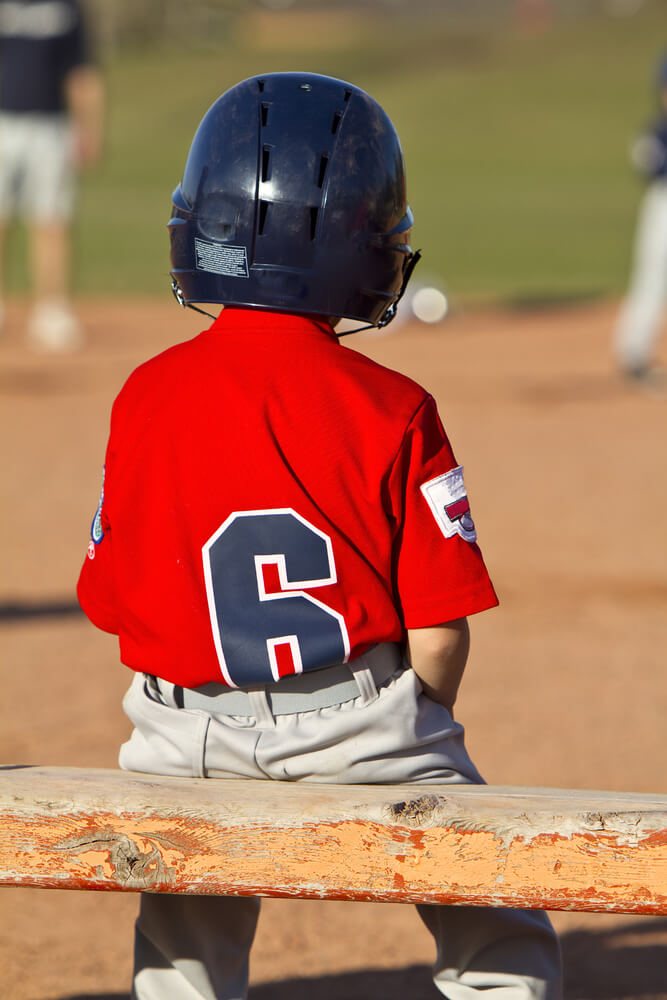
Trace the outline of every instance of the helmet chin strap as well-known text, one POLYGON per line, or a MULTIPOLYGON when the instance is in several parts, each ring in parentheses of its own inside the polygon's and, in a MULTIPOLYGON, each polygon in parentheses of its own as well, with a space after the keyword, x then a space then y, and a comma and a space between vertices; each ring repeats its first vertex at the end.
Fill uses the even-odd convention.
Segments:
POLYGON ((396 298, 383 315, 377 324, 368 324, 364 326, 335 334, 338 338, 375 328, 382 329, 388 325, 395 317, 397 313, 398 305, 404 294, 407 288, 408 283, 414 270, 422 255, 420 249, 412 253, 408 259, 405 269, 401 289, 396 298))

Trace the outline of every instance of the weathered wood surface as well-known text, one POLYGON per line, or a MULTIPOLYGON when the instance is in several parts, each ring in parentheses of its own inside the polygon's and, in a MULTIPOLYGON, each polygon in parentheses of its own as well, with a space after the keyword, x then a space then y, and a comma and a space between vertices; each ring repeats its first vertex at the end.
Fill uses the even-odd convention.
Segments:
POLYGON ((0 768, 0 885, 110 890, 229 894, 508 906, 667 914, 667 797, 582 791, 462 786, 342 786, 233 780, 224 781, 165 778, 114 771, 38 767, 0 768))

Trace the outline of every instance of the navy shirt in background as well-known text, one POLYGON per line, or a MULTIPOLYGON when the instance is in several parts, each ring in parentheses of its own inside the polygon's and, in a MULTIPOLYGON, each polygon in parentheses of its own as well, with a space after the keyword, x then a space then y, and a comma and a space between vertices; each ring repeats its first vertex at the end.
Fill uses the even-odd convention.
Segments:
POLYGON ((68 73, 76 67, 90 62, 80 8, 77 0, 0 0, 0 111, 24 113, 29 112, 61 114, 66 108, 64 81, 68 73))

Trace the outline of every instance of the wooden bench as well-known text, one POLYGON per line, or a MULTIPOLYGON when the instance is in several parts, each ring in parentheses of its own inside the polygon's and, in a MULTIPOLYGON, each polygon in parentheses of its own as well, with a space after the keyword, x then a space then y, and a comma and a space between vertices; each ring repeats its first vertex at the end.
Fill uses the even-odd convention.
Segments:
POLYGON ((667 914, 667 796, 542 789, 458 786, 346 786, 230 780, 224 781, 165 778, 108 770, 36 767, 0 767, 0 885, 56 888, 277 896, 358 900, 486 905, 653 914, 667 914))

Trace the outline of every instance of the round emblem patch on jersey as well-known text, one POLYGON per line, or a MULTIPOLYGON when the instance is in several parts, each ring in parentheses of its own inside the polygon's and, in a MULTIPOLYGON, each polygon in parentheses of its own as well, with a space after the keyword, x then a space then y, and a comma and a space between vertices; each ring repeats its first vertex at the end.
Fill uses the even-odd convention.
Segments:
POLYGON ((102 526, 101 516, 104 497, 104 469, 103 471, 103 480, 99 502, 91 527, 91 537, 93 544, 98 545, 104 537, 104 532, 102 526))
POLYGON ((467 542, 475 542, 477 538, 475 526, 471 514, 463 477, 463 468, 459 466, 444 474, 422 484, 420 488, 440 529, 447 539, 457 534, 467 542))

